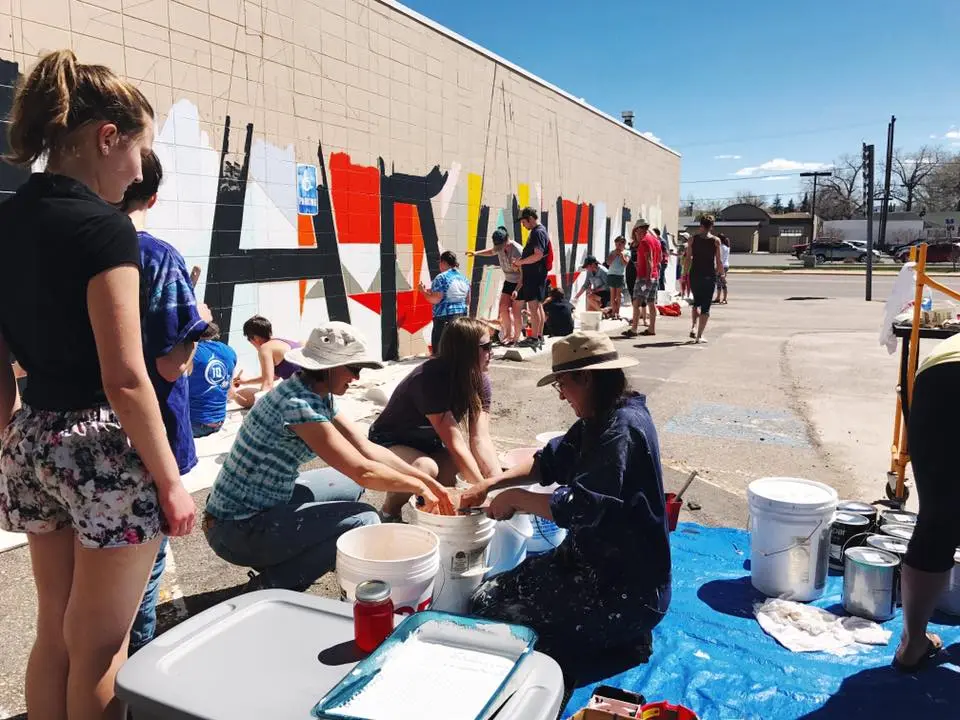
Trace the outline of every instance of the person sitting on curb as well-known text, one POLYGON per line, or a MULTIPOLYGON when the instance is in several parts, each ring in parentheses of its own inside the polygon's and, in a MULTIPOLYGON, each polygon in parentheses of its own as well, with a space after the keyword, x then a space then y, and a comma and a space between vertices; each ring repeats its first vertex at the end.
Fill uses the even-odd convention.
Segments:
POLYGON ((581 269, 586 270, 583 284, 572 300, 574 305, 582 294, 587 293, 587 311, 600 311, 605 307, 609 305, 611 292, 608 283, 608 276, 607 269, 601 266, 597 258, 589 254, 584 260, 581 269))
POLYGON ((544 327, 544 334, 552 337, 561 336, 566 336, 574 331, 574 322, 573 318, 574 306, 565 297, 564 291, 560 288, 552 288, 543 304, 543 308, 547 318, 544 327))
MULTIPOLYGON (((474 484, 500 471, 499 461, 490 433, 490 410, 492 399, 492 387, 487 373, 492 349, 491 333, 485 324, 473 318, 460 318, 447 326, 437 356, 419 365, 396 387, 383 411, 370 428, 369 435, 373 442, 388 448, 400 458, 445 486, 454 486, 458 472, 464 481, 474 484)), ((407 493, 389 493, 382 510, 384 521, 396 521, 411 494, 407 493)))
POLYGON ((522 247, 516 242, 510 239, 506 228, 500 225, 492 235, 493 247, 474 252, 466 251, 466 257, 484 257, 497 256, 504 279, 499 301, 499 316, 501 333, 500 345, 511 346, 518 342, 522 334, 522 313, 523 303, 517 299, 518 290, 521 279, 521 272, 514 266, 513 262, 521 257, 522 247))
POLYGON ((237 353, 228 345, 219 341, 220 333, 218 325, 211 322, 201 337, 196 349, 189 378, 190 421, 194 438, 201 438, 217 432, 223 425, 226 418, 226 406, 233 393, 232 381, 237 371, 237 353))
POLYGON ((241 407, 251 408, 257 399, 256 393, 269 391, 273 388, 276 378, 287 380, 299 369, 284 358, 290 350, 300 348, 300 343, 273 337, 272 323, 264 316, 256 315, 246 321, 243 326, 243 335, 257 350, 262 374, 253 378, 244 378, 241 371, 234 379, 234 387, 238 389, 234 398, 241 407), (258 391, 251 387, 240 387, 244 385, 254 386, 260 384, 258 391))
POLYGON ((516 513, 532 513, 570 531, 565 542, 549 553, 532 558, 481 585, 471 599, 471 615, 529 626, 539 634, 538 648, 558 661, 568 678, 579 659, 620 648, 647 648, 652 630, 663 618, 671 600, 671 559, 658 436, 643 396, 628 390, 624 369, 638 364, 637 359, 620 357, 612 340, 603 333, 577 331, 552 346, 552 372, 538 381, 538 387, 552 385, 580 418, 563 437, 556 438, 524 462, 465 491, 460 498, 460 508, 483 505, 490 491, 505 489, 490 501, 486 514, 497 520, 507 520, 516 513), (536 484, 560 486, 551 494, 509 487, 536 484))
POLYGON ((439 261, 440 273, 433 280, 429 290, 424 283, 420 283, 419 289, 421 293, 433 306, 433 324, 431 334, 431 353, 436 355, 440 346, 443 332, 447 325, 455 320, 468 314, 470 302, 470 285, 468 280, 459 270, 459 262, 457 257, 452 251, 446 251, 441 254, 439 261))
POLYGON ((260 576, 251 576, 251 589, 262 587, 304 590, 322 575, 334 569, 337 539, 351 528, 379 523, 379 516, 372 506, 359 502, 364 489, 410 493, 423 497, 428 511, 437 507, 446 514, 454 514, 454 504, 447 491, 435 479, 369 440, 357 426, 337 410, 334 398, 344 394, 363 369, 384 367, 368 353, 366 342, 351 325, 332 321, 313 330, 306 344, 285 354, 285 360, 301 369, 258 401, 244 419, 235 442, 215 482, 206 505, 202 526, 210 547, 219 557, 233 564, 253 568, 260 576), (318 457, 342 475, 341 479, 332 482, 327 469, 299 472, 300 464, 318 457))

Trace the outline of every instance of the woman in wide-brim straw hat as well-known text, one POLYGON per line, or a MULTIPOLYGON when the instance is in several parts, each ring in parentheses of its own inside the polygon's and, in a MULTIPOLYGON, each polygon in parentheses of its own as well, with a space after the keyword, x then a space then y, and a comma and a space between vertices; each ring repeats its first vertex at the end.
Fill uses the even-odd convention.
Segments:
POLYGON ((535 483, 560 486, 551 494, 511 488, 497 495, 486 510, 492 518, 507 519, 517 512, 531 513, 569 530, 566 541, 550 553, 533 558, 482 585, 472 598, 472 614, 527 625, 539 632, 538 648, 555 658, 569 675, 577 659, 615 648, 646 646, 651 629, 661 620, 669 605, 671 590, 670 554, 658 438, 643 396, 628 391, 624 369, 636 365, 636 359, 621 357, 610 338, 601 333, 575 332, 553 345, 553 371, 538 382, 538 386, 552 385, 580 418, 563 437, 552 440, 535 457, 463 494, 461 507, 482 504, 491 490, 535 483))
POLYGON ((369 354, 363 336, 351 326, 341 322, 330 322, 313 330, 306 345, 286 352, 285 359, 302 369, 257 401, 245 418, 233 446, 213 486, 204 514, 204 532, 213 551, 224 560, 259 571, 253 582, 256 586, 303 590, 334 567, 338 537, 352 528, 380 522, 372 506, 358 502, 365 488, 412 493, 424 497, 428 511, 438 505, 447 515, 455 512, 448 491, 423 472, 411 466, 387 450, 372 443, 352 421, 337 411, 333 396, 342 396, 364 368, 380 368, 383 364, 369 354), (343 476, 331 481, 329 471, 298 472, 301 464, 318 456, 343 476))

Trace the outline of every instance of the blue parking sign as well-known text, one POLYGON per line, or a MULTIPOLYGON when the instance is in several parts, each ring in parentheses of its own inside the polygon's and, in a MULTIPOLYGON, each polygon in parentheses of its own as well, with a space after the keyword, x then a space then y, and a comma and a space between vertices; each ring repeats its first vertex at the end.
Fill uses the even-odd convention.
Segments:
POLYGON ((317 166, 306 164, 297 164, 297 187, 298 213, 302 215, 318 215, 318 207, 317 166))

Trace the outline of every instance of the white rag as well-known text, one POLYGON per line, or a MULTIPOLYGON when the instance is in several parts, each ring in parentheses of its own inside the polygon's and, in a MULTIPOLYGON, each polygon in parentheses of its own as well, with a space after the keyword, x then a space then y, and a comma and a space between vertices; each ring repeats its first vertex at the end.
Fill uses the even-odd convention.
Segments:
POLYGON ((895 353, 897 348, 897 339, 893 333, 892 327, 897 316, 911 308, 915 300, 915 288, 916 280, 915 263, 909 262, 903 264, 886 303, 883 323, 880 330, 879 340, 881 345, 886 347, 890 354, 895 353))
POLYGON ((792 652, 809 652, 820 651, 838 655, 844 655, 856 652, 855 645, 887 645, 893 634, 876 623, 859 617, 840 617, 820 608, 792 601, 777 599, 769 599, 755 606, 755 614, 761 628, 792 652))

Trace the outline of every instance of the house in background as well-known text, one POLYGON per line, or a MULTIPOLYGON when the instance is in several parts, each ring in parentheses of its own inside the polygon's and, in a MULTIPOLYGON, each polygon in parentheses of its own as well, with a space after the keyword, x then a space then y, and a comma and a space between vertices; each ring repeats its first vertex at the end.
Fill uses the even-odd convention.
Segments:
MULTIPOLYGON (((755 205, 742 203, 729 206, 723 209, 717 217, 716 232, 721 232, 730 239, 732 253, 791 253, 794 245, 808 242, 811 236, 812 220, 810 213, 798 212, 779 214, 771 214, 755 205)), ((695 216, 680 217, 681 226, 689 233, 693 234, 699 231, 699 223, 695 216)))

